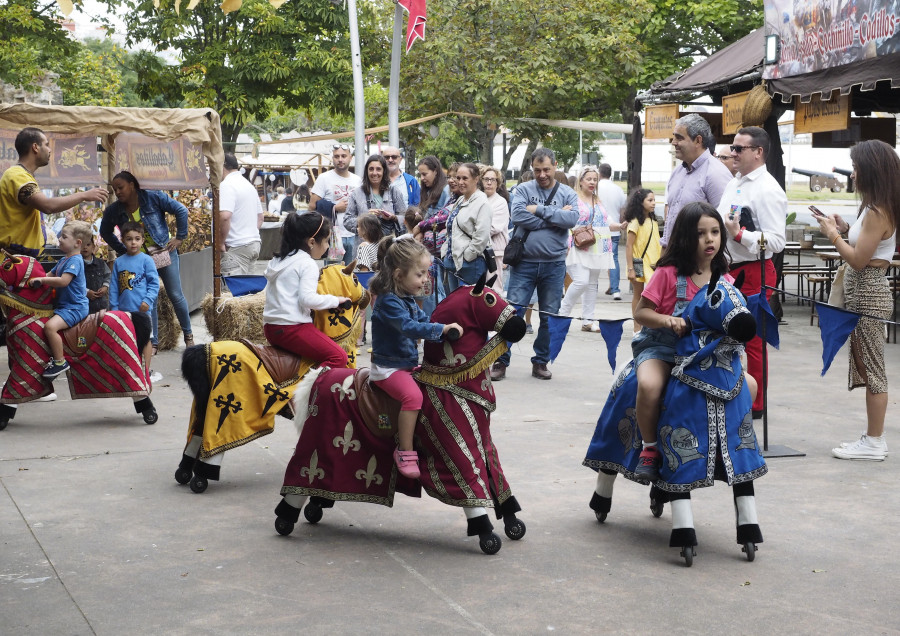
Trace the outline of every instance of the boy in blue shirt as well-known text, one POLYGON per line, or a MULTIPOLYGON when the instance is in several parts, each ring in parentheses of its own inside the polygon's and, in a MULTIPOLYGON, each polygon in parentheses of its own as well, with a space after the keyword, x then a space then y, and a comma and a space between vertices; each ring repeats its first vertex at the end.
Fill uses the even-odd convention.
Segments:
POLYGON ((59 248, 65 256, 53 267, 48 276, 32 278, 28 283, 33 287, 44 285, 56 288, 57 292, 54 304, 54 315, 46 321, 44 328, 44 335, 51 353, 51 359, 42 374, 45 379, 52 379, 70 368, 63 354, 63 342, 59 331, 71 327, 87 317, 89 310, 83 259, 81 255, 82 245, 92 241, 92 230, 90 224, 82 221, 72 221, 65 224, 59 235, 59 248))
MULTIPOLYGON (((121 239, 126 248, 126 253, 115 260, 112 271, 109 292, 109 310, 146 313, 150 318, 150 313, 157 300, 160 286, 158 273, 152 257, 142 251, 144 240, 144 228, 142 224, 133 221, 124 223, 121 227, 121 239)), ((152 352, 152 343, 148 341, 144 352, 145 364, 148 369, 152 352)))

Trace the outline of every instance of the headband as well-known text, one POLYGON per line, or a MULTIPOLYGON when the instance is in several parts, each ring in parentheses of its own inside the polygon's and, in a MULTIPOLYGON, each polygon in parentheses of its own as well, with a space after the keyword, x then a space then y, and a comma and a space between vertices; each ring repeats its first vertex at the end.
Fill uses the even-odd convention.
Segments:
POLYGON ((322 228, 325 220, 323 215, 320 215, 321 217, 320 225, 318 226, 317 230, 313 233, 312 238, 316 238, 315 237, 322 228))

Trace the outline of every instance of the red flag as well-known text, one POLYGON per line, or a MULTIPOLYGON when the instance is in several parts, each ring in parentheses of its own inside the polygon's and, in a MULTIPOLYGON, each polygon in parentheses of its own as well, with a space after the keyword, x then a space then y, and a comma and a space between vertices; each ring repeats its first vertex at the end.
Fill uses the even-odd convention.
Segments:
POLYGON ((408 17, 406 51, 408 53, 417 37, 424 41, 425 34, 426 12, 426 0, 398 0, 398 2, 408 13, 408 17))

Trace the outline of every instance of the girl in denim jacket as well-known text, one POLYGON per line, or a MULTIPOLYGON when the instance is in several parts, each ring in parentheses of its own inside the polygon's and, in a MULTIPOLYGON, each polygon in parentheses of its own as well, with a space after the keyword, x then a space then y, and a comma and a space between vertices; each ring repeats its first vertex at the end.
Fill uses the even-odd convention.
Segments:
POLYGON ((419 478, 418 455, 413 449, 413 439, 416 421, 422 406, 422 392, 410 373, 419 364, 417 339, 437 340, 454 327, 461 335, 462 327, 455 323, 445 324, 431 323, 413 297, 420 294, 428 278, 431 256, 423 245, 412 239, 397 240, 388 235, 379 242, 377 272, 369 284, 370 291, 377 296, 372 316, 372 348, 370 380, 402 404, 398 420, 398 447, 394 452, 394 459, 401 474, 411 478, 419 478))

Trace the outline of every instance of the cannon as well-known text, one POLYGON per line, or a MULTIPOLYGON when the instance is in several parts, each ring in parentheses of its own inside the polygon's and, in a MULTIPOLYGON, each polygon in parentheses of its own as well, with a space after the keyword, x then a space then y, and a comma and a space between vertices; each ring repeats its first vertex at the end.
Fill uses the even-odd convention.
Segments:
POLYGON ((855 185, 853 180, 851 177, 852 171, 835 167, 833 167, 833 172, 843 175, 847 177, 847 184, 846 191, 849 193, 855 193, 855 185))
POLYGON ((792 168, 792 172, 809 177, 809 187, 811 192, 819 192, 824 188, 828 188, 833 192, 840 192, 843 187, 842 183, 835 177, 833 173, 826 173, 796 168, 792 168))

